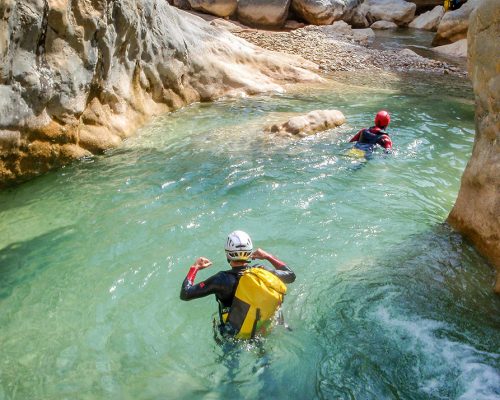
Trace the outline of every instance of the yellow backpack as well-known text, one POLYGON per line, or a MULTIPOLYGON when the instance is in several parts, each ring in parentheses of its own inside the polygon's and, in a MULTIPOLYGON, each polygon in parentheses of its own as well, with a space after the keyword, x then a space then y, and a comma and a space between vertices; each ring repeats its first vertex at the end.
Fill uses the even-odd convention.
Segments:
POLYGON ((228 314, 223 315, 223 322, 229 322, 238 334, 234 336, 238 339, 250 339, 254 337, 256 333, 264 334, 271 324, 272 319, 282 302, 287 289, 285 284, 274 274, 262 268, 254 267, 244 271, 240 279, 236 290, 234 299, 228 314))

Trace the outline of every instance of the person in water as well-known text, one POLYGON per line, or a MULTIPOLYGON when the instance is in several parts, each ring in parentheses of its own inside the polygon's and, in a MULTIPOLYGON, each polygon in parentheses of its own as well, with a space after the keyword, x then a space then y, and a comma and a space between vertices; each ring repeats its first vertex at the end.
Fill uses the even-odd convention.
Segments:
POLYGON ((284 283, 293 283, 296 278, 295 274, 284 262, 260 248, 253 251, 253 246, 251 238, 246 232, 236 230, 228 235, 225 247, 226 258, 232 269, 221 271, 196 285, 194 281, 198 271, 210 267, 213 263, 207 258, 200 256, 190 268, 187 275, 182 284, 180 294, 180 299, 186 301, 214 294, 219 304, 220 323, 218 327, 221 334, 236 336, 237 330, 228 320, 224 321, 223 315, 230 313, 240 279, 249 268, 262 268, 276 276, 284 283), (273 267, 258 264, 250 266, 251 260, 267 260, 273 267))
POLYGON ((384 148, 386 152, 390 152, 392 148, 392 142, 386 130, 390 122, 390 114, 386 111, 382 110, 377 113, 375 117, 375 126, 368 128, 361 129, 355 136, 351 138, 349 142, 356 142, 354 148, 361 150, 369 154, 373 151, 376 145, 379 145, 384 148))

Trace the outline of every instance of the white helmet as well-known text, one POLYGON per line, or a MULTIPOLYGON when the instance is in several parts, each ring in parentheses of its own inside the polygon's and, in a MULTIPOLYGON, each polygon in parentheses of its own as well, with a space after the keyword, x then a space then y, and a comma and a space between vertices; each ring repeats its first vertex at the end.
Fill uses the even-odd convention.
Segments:
POLYGON ((250 258, 253 250, 253 246, 252 241, 248 234, 242 231, 237 230, 229 234, 226 243, 225 248, 226 256, 228 261, 239 261, 250 262, 250 258))

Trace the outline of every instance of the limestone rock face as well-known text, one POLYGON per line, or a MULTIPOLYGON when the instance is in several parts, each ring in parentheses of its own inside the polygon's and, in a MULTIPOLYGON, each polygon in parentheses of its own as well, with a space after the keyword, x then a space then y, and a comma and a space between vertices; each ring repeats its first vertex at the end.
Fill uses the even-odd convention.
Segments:
POLYGON ((173 8, 164 0, 97 0, 76 2, 68 0, 3 0, 0 4, 0 185, 39 174, 74 159, 93 154, 118 145, 151 115, 169 111, 194 101, 209 100, 225 95, 282 90, 281 83, 320 78, 312 72, 317 66, 300 58, 268 52, 209 24, 197 17, 173 8))
POLYGON ((483 0, 471 15, 468 36, 468 71, 473 84, 476 101, 476 133, 472 155, 463 174, 457 200, 448 218, 449 223, 471 241, 480 252, 497 268, 496 292, 500 293, 500 80, 498 56, 500 52, 500 41, 498 35, 500 24, 500 2, 496 0, 483 0))
POLYGON ((415 18, 409 25, 410 28, 426 30, 432 31, 436 30, 441 20, 445 13, 444 7, 440 5, 429 11, 424 13, 415 18))
POLYGON ((340 19, 344 13, 347 5, 345 0, 292 0, 291 7, 295 12, 310 24, 319 25, 328 25, 335 21, 340 19))
POLYGON ((412 3, 402 0, 367 0, 359 7, 365 15, 368 21, 372 23, 380 20, 393 22, 399 26, 406 25, 413 20, 415 15, 416 5, 412 3))
POLYGON ((210 14, 221 17, 225 17, 234 14, 237 8, 237 0, 189 0, 190 5, 193 10, 201 11, 210 14))
POLYGON ((238 3, 237 12, 238 20, 246 25, 260 27, 276 27, 278 28, 283 26, 287 18, 291 0, 239 0, 238 3))
POLYGON ((468 0, 467 3, 463 4, 459 9, 446 12, 442 18, 438 26, 437 31, 432 43, 433 46, 438 46, 452 43, 459 40, 466 38, 468 29, 470 15, 473 11, 483 0, 468 0))
POLYGON ((314 110, 305 115, 293 117, 281 124, 276 124, 266 129, 268 132, 282 136, 286 136, 290 137, 295 136, 303 137, 317 132, 337 127, 345 123, 345 116, 339 110, 314 110))

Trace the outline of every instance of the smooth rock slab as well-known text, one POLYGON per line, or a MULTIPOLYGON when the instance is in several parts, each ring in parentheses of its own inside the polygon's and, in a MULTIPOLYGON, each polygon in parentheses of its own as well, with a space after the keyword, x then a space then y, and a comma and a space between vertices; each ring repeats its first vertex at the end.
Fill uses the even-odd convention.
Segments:
POLYGON ((271 133, 283 136, 297 136, 302 137, 339 126, 345 123, 345 117, 343 113, 337 110, 314 110, 305 115, 293 117, 281 124, 275 124, 265 130, 271 133))
POLYGON ((409 25, 410 28, 433 31, 436 30, 441 20, 445 13, 444 6, 436 6, 435 8, 427 12, 420 15, 413 20, 409 25))
POLYGON ((463 39, 453 43, 432 48, 430 49, 441 54, 454 57, 467 58, 467 39, 463 39))

